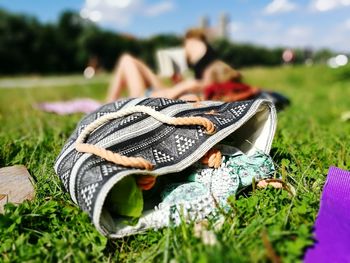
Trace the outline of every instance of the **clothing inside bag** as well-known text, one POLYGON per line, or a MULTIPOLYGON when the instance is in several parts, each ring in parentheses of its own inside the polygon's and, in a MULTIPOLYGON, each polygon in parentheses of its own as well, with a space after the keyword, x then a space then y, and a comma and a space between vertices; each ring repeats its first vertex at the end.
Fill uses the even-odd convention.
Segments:
MULTIPOLYGON (((141 203, 143 204, 142 215, 133 217, 117 214, 111 203, 110 193, 107 198, 108 202, 105 202, 102 218, 109 221, 107 225, 113 228, 129 228, 136 224, 145 224, 149 225, 155 222, 162 222, 166 225, 172 223, 179 224, 181 220, 181 213, 185 213, 185 218, 190 220, 203 219, 209 216, 215 216, 217 212, 217 205, 223 208, 228 208, 227 198, 246 186, 251 185, 253 178, 257 181, 273 176, 275 170, 271 158, 265 153, 270 142, 271 126, 269 112, 260 110, 252 118, 247 121, 237 130, 224 139, 215 147, 223 153, 222 165, 218 170, 204 166, 198 161, 191 166, 181 172, 168 174, 157 177, 156 184, 151 190, 145 191, 131 202, 129 197, 120 195, 119 205, 128 206, 130 211, 137 210, 141 203)), ((128 176, 136 181, 138 174, 128 176)), ((118 187, 118 183, 113 187, 118 187)))
MULTIPOLYGON (((239 190, 251 184, 253 180, 257 181, 262 179, 271 178, 275 171, 272 159, 261 151, 249 156, 243 153, 236 148, 223 145, 217 145, 216 148, 220 149, 223 154, 221 166, 217 169, 209 167, 198 162, 182 172, 178 174, 170 174, 158 177, 155 186, 150 190, 146 191, 142 191, 142 194, 135 194, 137 175, 132 175, 125 178, 115 185, 108 195, 105 206, 112 216, 116 219, 118 223, 133 225, 141 215, 142 211, 146 213, 156 209, 173 209, 172 218, 172 223, 177 224, 181 222, 181 213, 178 211, 185 209, 184 213, 190 213, 187 219, 196 219, 191 217, 193 213, 200 217, 215 216, 216 214, 217 206, 225 210, 230 209, 227 200, 231 195, 235 195, 239 190), (132 181, 128 186, 125 182, 125 180, 132 181), (127 189, 122 189, 122 187, 130 187, 127 189), (208 200, 203 203, 202 200, 208 200)), ((140 189, 136 190, 141 193, 140 189)))

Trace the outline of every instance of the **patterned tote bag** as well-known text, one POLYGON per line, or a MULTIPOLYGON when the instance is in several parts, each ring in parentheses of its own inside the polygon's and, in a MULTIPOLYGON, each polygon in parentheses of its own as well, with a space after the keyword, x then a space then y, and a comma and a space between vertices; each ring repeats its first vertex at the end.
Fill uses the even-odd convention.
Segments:
MULTIPOLYGON (((186 184, 186 196, 190 196, 183 210, 179 211, 179 206, 171 202, 174 196, 163 194, 183 180, 183 176, 189 168, 195 166, 214 146, 225 150, 222 151, 240 152, 244 158, 260 154, 257 159, 266 165, 266 160, 259 158, 269 153, 276 126, 276 109, 270 101, 261 99, 227 103, 212 101, 205 101, 194 103, 178 100, 172 100, 161 98, 138 98, 117 101, 103 106, 94 112, 85 116, 78 124, 76 129, 65 144, 55 163, 55 170, 72 199, 80 208, 88 213, 97 229, 103 234, 112 238, 117 238, 138 233, 150 228, 156 229, 170 225, 179 221, 175 214, 184 213, 187 220, 199 220, 211 215, 217 204, 212 195, 202 191, 196 182, 186 184), (142 176, 146 178, 156 178, 157 184, 149 191, 140 192, 139 188, 135 186, 134 180, 142 176), (133 221, 124 215, 136 215, 133 221), (114 204, 120 206, 115 209, 114 204)), ((203 178, 206 171, 196 178, 203 178)), ((236 161, 237 165, 242 161, 236 161)))

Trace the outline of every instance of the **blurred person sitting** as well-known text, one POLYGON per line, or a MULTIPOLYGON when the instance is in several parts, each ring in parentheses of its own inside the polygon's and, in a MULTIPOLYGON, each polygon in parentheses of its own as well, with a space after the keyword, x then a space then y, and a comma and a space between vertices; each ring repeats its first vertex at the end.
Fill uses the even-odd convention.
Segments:
POLYGON ((218 59, 216 53, 210 45, 203 30, 199 29, 192 29, 186 32, 184 39, 184 48, 187 61, 189 66, 194 72, 194 79, 180 79, 172 88, 166 87, 155 73, 141 61, 128 54, 122 55, 117 63, 109 89, 107 100, 112 101, 120 98, 123 88, 127 88, 129 97, 162 97, 172 99, 196 100, 203 99, 203 91, 208 87, 220 81, 240 81, 241 77, 240 73, 218 59), (226 76, 224 79, 222 76, 226 76))

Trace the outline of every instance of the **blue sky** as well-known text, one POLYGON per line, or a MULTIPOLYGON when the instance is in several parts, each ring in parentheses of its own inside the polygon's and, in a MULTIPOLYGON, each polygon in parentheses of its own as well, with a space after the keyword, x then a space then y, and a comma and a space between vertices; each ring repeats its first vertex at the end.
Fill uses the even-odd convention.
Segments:
POLYGON ((257 1, 247 0, 125 0, 60 0, 56 1, 40 0, 31 1, 25 0, 0 0, 0 6, 10 11, 19 12, 35 15, 42 21, 55 21, 60 13, 66 9, 72 9, 80 12, 82 16, 94 20, 103 27, 144 37, 159 33, 176 33, 180 34, 190 27, 198 25, 200 16, 207 15, 212 26, 216 26, 220 14, 226 13, 230 16, 229 35, 233 42, 249 42, 272 47, 280 45, 294 47, 310 47, 317 48, 326 47, 341 51, 350 51, 350 0, 261 0, 257 1))

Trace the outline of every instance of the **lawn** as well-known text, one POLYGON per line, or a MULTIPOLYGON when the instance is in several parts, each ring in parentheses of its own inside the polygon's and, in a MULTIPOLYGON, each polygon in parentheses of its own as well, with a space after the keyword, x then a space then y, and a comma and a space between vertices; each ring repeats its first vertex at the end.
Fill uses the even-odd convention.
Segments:
POLYGON ((7 205, 5 214, 0 216, 0 249, 1 261, 8 262, 94 262, 115 261, 148 262, 262 262, 272 259, 272 254, 276 254, 285 262, 296 262, 301 260, 306 247, 312 243, 312 227, 318 211, 320 195, 325 181, 328 168, 333 165, 350 171, 350 122, 341 122, 341 112, 350 111, 350 68, 330 69, 323 66, 308 67, 256 68, 243 70, 247 82, 281 92, 289 97, 292 102, 291 106, 278 114, 278 126, 271 153, 279 172, 296 190, 296 196, 292 197, 285 191, 270 188, 248 192, 232 200, 232 212, 226 215, 226 220, 222 228, 215 231, 217 242, 213 245, 204 245, 201 239, 194 237, 193 224, 184 224, 176 228, 165 229, 158 232, 152 231, 139 235, 118 240, 108 240, 97 232, 86 214, 80 211, 73 203, 52 169, 55 158, 82 115, 59 116, 41 112, 31 107, 34 102, 63 100, 81 97, 88 97, 102 100, 105 96, 109 75, 103 75, 92 81, 85 81, 79 76, 39 78, 0 78, 0 86, 12 86, 0 90, 0 167, 21 164, 25 164, 35 181, 36 197, 33 202, 26 202, 19 206, 7 205), (27 87, 16 89, 16 85, 27 87))

